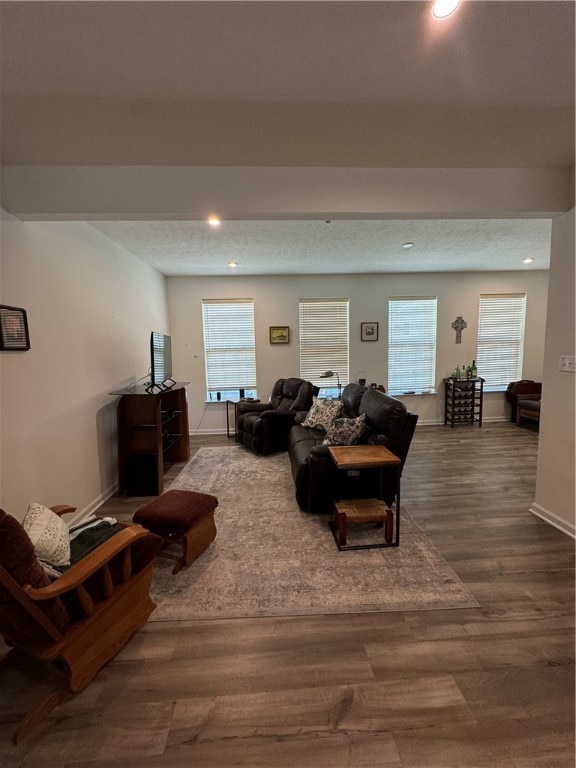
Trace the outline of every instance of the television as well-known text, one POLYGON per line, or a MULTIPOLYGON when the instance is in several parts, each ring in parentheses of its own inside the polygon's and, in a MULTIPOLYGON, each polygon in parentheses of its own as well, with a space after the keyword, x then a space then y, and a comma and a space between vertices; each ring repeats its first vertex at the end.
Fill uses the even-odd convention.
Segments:
POLYGON ((150 342, 151 375, 149 391, 154 391, 155 388, 162 390, 168 389, 176 383, 172 378, 171 337, 158 332, 151 332, 150 342))

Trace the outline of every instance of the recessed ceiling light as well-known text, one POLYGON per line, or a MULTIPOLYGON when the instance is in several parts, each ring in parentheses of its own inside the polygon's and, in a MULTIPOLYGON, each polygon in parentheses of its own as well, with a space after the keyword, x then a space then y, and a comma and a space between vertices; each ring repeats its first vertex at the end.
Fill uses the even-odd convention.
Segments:
POLYGON ((238 265, 238 263, 234 261, 229 261, 228 264, 229 267, 232 268, 236 268, 238 265))
POLYGON ((208 220, 208 224, 213 227, 217 227, 221 225, 221 221, 218 217, 214 216, 211 216, 208 220))
POLYGON ((523 263, 528 264, 533 262, 534 260, 534 258, 533 257, 529 257, 525 259, 524 258, 523 263))
POLYGON ((454 13, 460 4, 460 0, 435 0, 432 11, 433 16, 438 19, 443 19, 454 13))
POLYGON ((408 249, 414 247, 414 243, 412 242, 406 242, 402 244, 402 247, 408 249))

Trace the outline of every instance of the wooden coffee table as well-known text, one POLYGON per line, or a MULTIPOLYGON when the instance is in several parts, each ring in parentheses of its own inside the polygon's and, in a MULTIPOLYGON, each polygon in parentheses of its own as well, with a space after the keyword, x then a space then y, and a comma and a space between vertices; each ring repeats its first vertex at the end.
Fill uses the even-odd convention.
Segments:
POLYGON ((382 486, 383 474, 387 468, 395 467, 396 475, 396 517, 395 536, 393 539, 394 523, 394 513, 382 499, 356 499, 336 501, 334 505, 334 518, 330 525, 339 549, 360 549, 399 546, 400 534, 400 472, 401 460, 385 447, 378 445, 358 445, 354 446, 329 446, 330 455, 339 470, 356 470, 370 468, 379 468, 381 479, 380 497, 383 497, 382 486), (371 544, 347 544, 347 525, 373 523, 384 529, 384 541, 371 544))

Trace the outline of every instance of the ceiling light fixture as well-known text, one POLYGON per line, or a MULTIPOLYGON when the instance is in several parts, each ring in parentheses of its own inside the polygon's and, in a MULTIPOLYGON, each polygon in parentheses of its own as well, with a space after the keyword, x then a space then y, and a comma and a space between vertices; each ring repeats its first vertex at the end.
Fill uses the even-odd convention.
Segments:
POLYGON ((435 0, 432 10, 432 15, 438 19, 443 19, 453 14, 457 9, 460 4, 460 0, 435 0))
POLYGON ((524 262, 522 263, 528 264, 533 262, 534 260, 534 258, 532 257, 528 257, 522 261, 524 262))
POLYGON ((229 261, 228 264, 229 267, 232 268, 236 268, 238 265, 238 263, 234 261, 229 261))
POLYGON ((208 224, 213 227, 217 227, 221 225, 221 221, 218 217, 214 216, 211 216, 208 220, 208 224))
POLYGON ((402 244, 402 246, 403 248, 408 249, 414 247, 414 243, 412 242, 406 242, 402 244))

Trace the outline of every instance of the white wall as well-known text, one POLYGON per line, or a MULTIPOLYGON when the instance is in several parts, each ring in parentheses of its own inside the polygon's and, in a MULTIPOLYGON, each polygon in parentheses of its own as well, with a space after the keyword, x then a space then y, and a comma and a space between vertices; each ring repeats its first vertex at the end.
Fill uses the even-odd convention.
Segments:
POLYGON ((546 330, 546 345, 536 489, 536 496, 532 511, 572 535, 576 534, 575 505, 575 373, 559 371, 560 356, 575 355, 575 218, 573 210, 553 221, 551 249, 551 263, 546 330))
MULTIPOLYGON (((387 275, 246 277, 195 278, 167 277, 175 377, 192 382, 188 390, 191 432, 220 432, 226 427, 225 407, 223 403, 204 404, 205 391, 201 305, 202 298, 254 298, 255 304, 258 393, 262 399, 267 399, 275 380, 280 376, 299 376, 298 325, 298 300, 302 297, 349 297, 351 338, 350 376, 353 381, 358 371, 366 370, 368 382, 387 383, 387 300, 389 296, 416 295, 438 295, 437 377, 438 395, 403 397, 410 409, 420 415, 420 423, 443 423, 442 377, 450 374, 457 364, 470 363, 475 355, 479 293, 526 292, 528 296, 523 378, 542 379, 548 272, 527 272, 387 275), (269 345, 270 325, 289 325, 291 330, 291 344, 285 345, 269 345), (360 324, 363 320, 380 322, 378 342, 360 342, 360 324), (450 324, 459 314, 468 322, 460 345, 455 345, 455 333, 450 324)), ((508 413, 503 393, 490 393, 485 396, 485 419, 503 419, 508 413)))
POLYGON ((95 506, 111 491, 116 481, 116 400, 107 393, 130 381, 145 375, 149 366, 149 338, 150 330, 169 331, 164 277, 84 223, 25 223, 2 211, 1 244, 1 303, 26 308, 32 348, 24 353, 0 352, 0 504, 8 512, 21 520, 31 500, 47 504, 70 503, 82 510, 95 506))

